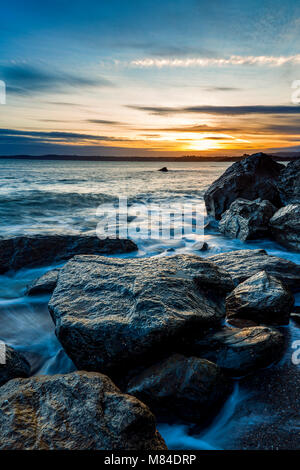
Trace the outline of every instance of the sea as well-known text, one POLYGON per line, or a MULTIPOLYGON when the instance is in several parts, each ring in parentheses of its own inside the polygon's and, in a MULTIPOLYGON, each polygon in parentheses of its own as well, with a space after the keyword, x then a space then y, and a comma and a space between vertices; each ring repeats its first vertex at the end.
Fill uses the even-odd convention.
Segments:
MULTIPOLYGON (((0 237, 29 234, 96 234, 103 221, 105 210, 118 206, 120 198, 127 203, 129 225, 137 219, 143 224, 149 205, 162 211, 177 207, 196 207, 204 225, 207 221, 203 199, 204 192, 212 182, 222 174, 231 163, 178 162, 168 162, 168 172, 157 171, 165 162, 99 162, 1 159, 0 164, 0 237)), ((293 347, 300 338, 300 328, 292 321, 289 326, 283 328, 288 342, 285 354, 279 364, 257 373, 258 385, 253 384, 253 379, 236 378, 234 390, 221 411, 207 429, 195 431, 191 426, 173 423, 158 423, 158 428, 170 449, 218 449, 261 448, 264 440, 257 437, 257 430, 266 425, 274 429, 273 436, 299 436, 299 416, 285 413, 283 418, 275 394, 279 392, 271 389, 265 379, 275 371, 282 387, 288 388, 299 382, 300 365, 292 363, 293 347)), ((23 269, 0 276, 0 339, 22 352, 31 363, 33 374, 53 374, 70 372, 76 369, 63 350, 55 335, 54 325, 47 308, 49 296, 24 296, 27 284, 48 270, 61 265, 52 265, 31 269, 23 269)), ((180 237, 164 236, 149 237, 135 228, 128 232, 138 246, 138 252, 122 256, 130 257, 169 256, 179 253, 193 253, 203 257, 234 250, 263 248, 270 254, 285 258, 300 265, 300 254, 288 251, 271 240, 260 240, 245 242, 226 238, 219 233, 216 226, 212 224, 205 231, 183 232, 180 237), (199 243, 205 241, 209 247, 207 251, 199 251, 199 243)), ((270 435, 268 445, 272 448, 280 447, 270 435)), ((184 221, 188 225, 193 225, 193 214, 184 221)), ((183 219, 174 217, 173 225, 180 224, 183 219)), ((296 294, 296 304, 300 306, 300 296, 296 294)), ((288 403, 287 407, 293 407, 293 403, 288 403)))

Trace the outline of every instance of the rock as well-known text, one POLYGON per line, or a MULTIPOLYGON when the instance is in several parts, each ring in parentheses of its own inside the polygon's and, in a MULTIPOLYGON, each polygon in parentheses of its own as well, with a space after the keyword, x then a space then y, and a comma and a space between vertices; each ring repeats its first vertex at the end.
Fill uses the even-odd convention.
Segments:
POLYGON ((298 313, 292 313, 291 315, 291 319, 297 323, 300 324, 300 314, 298 313))
POLYGON ((215 364, 204 359, 200 359, 195 357, 187 357, 177 354, 175 354, 170 357, 152 366, 130 381, 127 388, 127 392, 137 397, 148 405, 151 410, 158 416, 164 419, 181 419, 185 421, 202 424, 206 424, 213 416, 215 416, 231 390, 231 382, 226 379, 219 368, 215 364))
POLYGON ((162 167, 162 168, 157 171, 165 172, 169 172, 168 171, 167 167, 162 167))
POLYGON ((26 359, 17 351, 11 347, 2 343, 1 342, 0 349, 1 354, 0 358, 3 359, 2 357, 5 353, 5 362, 3 365, 3 360, 0 361, 0 386, 3 386, 4 384, 12 379, 19 377, 29 377, 30 373, 30 366, 26 359), (4 347, 5 351, 2 351, 4 347))
POLYGON ((56 286, 60 269, 59 268, 48 271, 40 277, 39 278, 34 280, 28 287, 27 285, 26 295, 28 295, 49 294, 53 292, 56 286))
POLYGON ((236 287, 226 298, 226 312, 227 318, 233 318, 246 319, 265 324, 278 325, 288 324, 291 311, 294 304, 294 298, 290 291, 286 288, 280 280, 264 271, 254 275, 236 287))
POLYGON ((207 242, 196 242, 192 245, 192 249, 196 251, 207 251, 209 248, 209 244, 208 246, 207 242))
POLYGON ((97 256, 76 256, 63 267, 60 273, 58 283, 49 304, 49 309, 56 325, 56 334, 67 353, 79 369, 98 371, 113 374, 117 368, 123 374, 126 369, 133 368, 136 362, 144 362, 147 357, 153 363, 156 355, 160 357, 176 344, 178 337, 197 333, 203 328, 218 324, 225 316, 225 295, 234 288, 230 275, 212 263, 199 257, 190 255, 176 255, 178 256, 127 259, 109 258, 97 256))
POLYGON ((272 363, 279 360, 283 353, 285 344, 283 335, 275 329, 262 326, 256 326, 239 329, 235 328, 225 327, 216 332, 212 332, 201 339, 196 341, 190 345, 189 353, 209 360, 214 362, 228 374, 234 376, 241 376, 253 372, 259 368, 266 367, 272 363))
POLYGON ((278 189, 276 183, 280 173, 284 166, 276 162, 269 156, 259 152, 248 157, 231 165, 206 191, 204 197, 207 213, 218 220, 221 218, 222 213, 229 209, 232 202, 239 198, 254 200, 258 198, 269 201, 277 207, 281 207, 282 205, 278 189))
POLYGON ((238 238, 243 241, 261 238, 267 236, 270 230, 268 224, 270 219, 276 211, 276 209, 269 201, 258 199, 251 201, 244 199, 237 199, 231 204, 229 209, 222 214, 222 218, 219 224, 219 229, 221 233, 232 238, 238 238))
POLYGON ((295 251, 300 252, 300 204, 294 204, 292 205, 288 205, 278 210, 273 216, 270 221, 270 224, 272 232, 276 241, 285 247, 291 250, 295 251))
POLYGON ((3 273, 11 269, 16 270, 25 267, 49 264, 69 259, 77 254, 114 254, 131 252, 137 250, 135 243, 127 239, 112 239, 107 238, 102 240, 95 236, 83 235, 62 235, 38 235, 4 238, 0 239, 0 256, 1 260, 0 273, 3 273))
POLYGON ((300 159, 296 159, 295 161, 292 161, 286 166, 282 169, 278 182, 278 186, 282 202, 284 205, 295 204, 300 204, 300 159))
POLYGON ((95 373, 81 372, 76 372, 66 375, 42 376, 36 376, 29 379, 14 379, 0 389, 0 430, 1 434, 0 449, 5 450, 139 450, 145 451, 156 450, 167 450, 166 445, 156 429, 154 416, 146 406, 134 397, 122 393, 107 376, 95 373))
POLYGON ((259 249, 254 250, 240 250, 228 252, 208 257, 207 260, 208 260, 213 262, 230 273, 236 286, 237 285, 260 271, 264 271, 279 279, 293 291, 300 291, 300 266, 290 261, 274 256, 268 255, 265 250, 259 249))

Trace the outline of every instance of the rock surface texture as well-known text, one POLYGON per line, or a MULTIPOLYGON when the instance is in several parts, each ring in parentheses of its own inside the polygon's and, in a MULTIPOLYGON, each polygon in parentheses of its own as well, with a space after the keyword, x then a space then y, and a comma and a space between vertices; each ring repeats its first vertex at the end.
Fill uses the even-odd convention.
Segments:
POLYGON ((202 339, 190 344, 190 353, 214 362, 227 373, 233 376, 241 376, 253 372, 259 368, 268 366, 275 361, 280 359, 284 350, 284 338, 282 334, 275 329, 261 326, 238 329, 225 327, 218 331, 205 335, 202 339))
POLYGON ((0 257, 1 261, 0 270, 0 274, 10 270, 16 270, 24 267, 44 265, 62 261, 69 259, 77 254, 114 254, 131 252, 137 250, 137 246, 131 240, 125 239, 106 239, 100 240, 97 236, 67 235, 34 235, 30 236, 26 236, 6 238, 0 238, 0 257))
POLYGON ((300 204, 292 204, 284 207, 278 210, 270 220, 270 224, 272 232, 276 241, 288 249, 300 252, 300 204))
POLYGON ((29 379, 14 379, 0 389, 0 429, 1 435, 0 450, 141 450, 145 451, 156 450, 167 450, 166 445, 156 429, 155 418, 146 405, 134 397, 121 393, 109 378, 98 373, 76 372, 68 375, 45 376, 33 377, 29 379))
POLYGON ((296 204, 300 204, 300 157, 297 160, 289 162, 287 166, 282 169, 278 182, 278 186, 281 198, 283 205, 296 204))
POLYGON ((218 220, 220 219, 222 214, 229 208, 232 202, 239 198, 250 200, 254 200, 258 198, 269 201, 278 208, 282 206, 281 200, 277 186, 277 182, 280 172, 285 166, 276 162, 269 156, 261 153, 252 155, 232 165, 209 187, 204 196, 205 203, 208 214, 218 220))
POLYGON ((58 283, 49 304, 49 309, 56 325, 56 334, 67 353, 79 369, 92 370, 109 373, 118 368, 132 368, 135 363, 146 358, 153 360, 165 351, 171 351, 177 340, 183 336, 196 335, 203 329, 218 324, 225 316, 225 295, 234 288, 230 275, 214 264, 197 256, 180 255, 160 258, 121 259, 96 256, 76 256, 63 267, 60 273, 58 283))
POLYGON ((226 303, 226 314, 228 318, 235 318, 246 319, 265 324, 278 325, 288 324, 291 311, 294 304, 294 298, 290 291, 286 288, 280 280, 264 271, 261 271, 240 284, 227 296, 226 303))
POLYGON ((56 286, 60 269, 54 269, 49 271, 48 271, 43 275, 37 279, 34 280, 31 284, 27 286, 26 295, 28 295, 49 294, 53 292, 56 286))
POLYGON ((229 209, 222 214, 222 218, 219 224, 219 228, 220 232, 229 237, 233 238, 237 238, 243 241, 265 237, 270 231, 268 224, 270 219, 276 211, 276 209, 269 201, 258 199, 251 201, 244 199, 237 199, 231 204, 229 209))
POLYGON ((227 271, 231 274, 232 278, 236 285, 242 282, 261 271, 265 271, 275 277, 279 279, 293 291, 300 291, 300 266, 292 262, 285 259, 269 255, 262 249, 257 249, 255 250, 240 250, 228 252, 208 257, 207 260, 214 262, 220 267, 227 271))
POLYGON ((12 379, 19 377, 29 377, 30 373, 30 366, 26 359, 18 351, 6 345, 4 349, 2 343, 1 348, 0 376, 0 386, 4 385, 4 384, 12 379), (5 363, 2 363, 2 354, 5 355, 5 363), (5 349, 5 351, 2 350, 5 349))
POLYGON ((175 354, 170 357, 158 363, 147 369, 129 382, 127 392, 135 396, 148 405, 151 410, 158 416, 165 418, 177 418, 196 423, 204 424, 217 413, 220 407, 224 402, 232 388, 230 381, 226 379, 218 366, 207 360, 194 357, 187 357, 177 354, 175 354))

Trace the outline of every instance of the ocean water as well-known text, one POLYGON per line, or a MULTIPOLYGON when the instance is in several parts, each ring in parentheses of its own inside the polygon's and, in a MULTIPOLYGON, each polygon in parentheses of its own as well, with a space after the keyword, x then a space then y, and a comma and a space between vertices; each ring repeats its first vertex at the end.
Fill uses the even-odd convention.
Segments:
MULTIPOLYGON (((101 220, 101 210, 116 204, 120 196, 128 198, 129 218, 133 224, 136 217, 129 215, 140 207, 143 218, 143 209, 148 206, 161 207, 188 204, 194 205, 205 219, 203 195, 209 184, 222 174, 230 163, 168 163, 168 173, 157 172, 164 163, 146 162, 88 162, 0 160, 0 229, 1 237, 34 233, 83 233, 94 234, 101 220)), ((187 426, 159 422, 159 428, 170 449, 214 449, 259 448, 259 442, 255 440, 256 429, 266 422, 273 423, 274 435, 286 432, 286 426, 290 435, 299 434, 299 420, 294 423, 289 416, 282 418, 278 405, 267 385, 251 388, 251 380, 236 381, 234 392, 209 428, 197 435, 187 426)), ((30 362, 34 374, 68 373, 76 368, 63 351, 54 333, 54 326, 47 308, 48 296, 25 297, 24 293, 27 285, 34 279, 55 266, 48 266, 40 268, 25 269, 0 276, 0 338, 24 353, 30 362)), ((181 239, 144 238, 136 231, 131 232, 132 237, 139 247, 139 252, 125 256, 169 256, 175 253, 193 253, 203 256, 239 249, 265 248, 268 253, 288 259, 300 264, 300 254, 287 251, 272 241, 260 240, 249 243, 228 239, 220 235, 215 228, 209 228, 204 234, 192 233, 184 234, 181 239), (195 242, 204 240, 209 244, 208 252, 197 252, 195 242)), ((291 363, 293 341, 300 340, 300 328, 292 323, 283 329, 287 338, 287 349, 281 362, 273 367, 287 389, 300 378, 300 367, 291 363), (284 372, 292 370, 284 380, 284 372)), ((261 371, 262 382, 267 371, 261 371)), ((193 224, 193 217, 185 222, 193 224)), ((299 294, 295 303, 300 304, 299 294)), ((175 227, 179 220, 175 219, 175 227)))

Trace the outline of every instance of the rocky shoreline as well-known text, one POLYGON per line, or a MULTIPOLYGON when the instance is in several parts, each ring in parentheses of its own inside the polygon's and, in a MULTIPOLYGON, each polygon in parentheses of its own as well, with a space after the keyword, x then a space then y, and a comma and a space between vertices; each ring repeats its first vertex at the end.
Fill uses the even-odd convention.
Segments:
MULTIPOLYGON (((0 412, 1 449, 91 449, 164 450, 166 445, 156 429, 155 416, 168 422, 194 423, 201 430, 212 421, 231 393, 237 378, 255 383, 262 374, 260 369, 268 367, 265 380, 273 384, 277 373, 277 364, 285 352, 286 340, 282 326, 287 325, 294 310, 294 293, 300 291, 300 265, 268 254, 263 250, 240 250, 207 257, 191 255, 145 258, 119 258, 114 255, 133 252, 138 247, 130 240, 101 240, 88 236, 54 236, 15 237, 0 240, 1 272, 50 263, 67 261, 61 268, 48 272, 28 286, 27 295, 50 294, 49 311, 53 319, 57 337, 79 372, 62 375, 30 377, 30 366, 20 353, 7 346, 7 364, 0 364, 0 412)), ((219 220, 219 231, 225 235, 243 240, 271 237, 291 250, 300 251, 299 209, 300 201, 300 161, 292 162, 285 167, 263 154, 256 154, 234 164, 208 188, 204 197, 208 215, 219 220)), ((272 442, 275 430, 267 441, 262 437, 262 448, 280 447, 279 437, 272 442)), ((240 448, 247 446, 245 436, 240 436, 240 448)), ((291 448, 299 448, 300 444, 294 436, 291 448)), ((286 421, 280 424, 284 433, 288 425, 286 421)), ((300 412, 296 402, 292 416, 300 412)), ((285 433, 284 448, 289 444, 285 433)), ((285 409, 282 420, 287 421, 285 409)), ((293 379, 289 376, 289 387, 293 379)))

